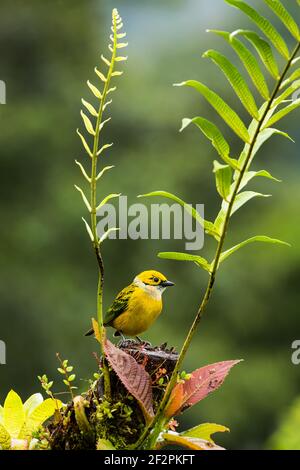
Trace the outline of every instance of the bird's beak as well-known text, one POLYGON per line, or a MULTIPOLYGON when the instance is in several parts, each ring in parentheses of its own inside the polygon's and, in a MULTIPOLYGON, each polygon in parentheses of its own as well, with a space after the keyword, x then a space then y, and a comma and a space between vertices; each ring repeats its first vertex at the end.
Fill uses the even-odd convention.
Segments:
POLYGON ((175 285, 173 282, 169 281, 163 281, 161 284, 162 287, 170 287, 175 285))

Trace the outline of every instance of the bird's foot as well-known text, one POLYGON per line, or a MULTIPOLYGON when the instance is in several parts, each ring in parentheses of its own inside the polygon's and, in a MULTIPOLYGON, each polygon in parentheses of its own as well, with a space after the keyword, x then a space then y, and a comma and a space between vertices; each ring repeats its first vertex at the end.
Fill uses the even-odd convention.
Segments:
POLYGON ((140 338, 141 337, 136 336, 137 341, 143 348, 143 346, 147 346, 151 347, 152 346, 150 342, 145 341, 140 338))

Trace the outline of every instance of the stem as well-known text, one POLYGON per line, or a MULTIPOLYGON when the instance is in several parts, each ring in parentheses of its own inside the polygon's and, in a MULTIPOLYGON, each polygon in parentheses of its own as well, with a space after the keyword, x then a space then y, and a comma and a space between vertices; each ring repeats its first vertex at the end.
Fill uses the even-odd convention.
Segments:
POLYGON ((92 155, 91 188, 91 227, 93 235, 93 245, 99 269, 99 273, 97 291, 97 317, 100 333, 100 344, 103 357, 104 387, 105 395, 109 400, 110 394, 110 380, 108 367, 105 360, 104 348, 105 334, 103 323, 103 299, 104 277, 104 265, 100 247, 100 242, 97 231, 97 173, 98 153, 100 137, 101 124, 107 96, 114 67, 117 50, 117 29, 116 20, 113 14, 113 32, 114 38, 113 45, 112 56, 101 99, 96 124, 92 155))
POLYGON ((199 324, 202 318, 212 294, 220 259, 222 252, 229 224, 233 206, 236 197, 239 191, 242 180, 250 162, 253 150, 267 115, 270 110, 282 83, 290 67, 293 60, 300 50, 300 41, 296 47, 286 65, 280 77, 268 102, 265 110, 257 125, 255 133, 250 144, 246 159, 241 169, 237 180, 229 203, 224 222, 221 235, 218 244, 214 260, 207 287, 202 301, 184 343, 164 396, 162 400, 155 416, 152 422, 146 429, 134 447, 138 447, 143 444, 152 430, 155 432, 155 427, 160 427, 165 421, 163 416, 164 410, 170 398, 173 389, 177 381, 178 373, 199 324))

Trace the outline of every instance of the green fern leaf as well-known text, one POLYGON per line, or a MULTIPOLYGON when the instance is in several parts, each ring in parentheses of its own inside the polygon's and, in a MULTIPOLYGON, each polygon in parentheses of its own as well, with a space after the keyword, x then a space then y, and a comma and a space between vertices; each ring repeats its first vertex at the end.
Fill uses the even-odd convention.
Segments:
POLYGON ((245 173, 240 184, 240 186, 239 191, 240 191, 246 187, 246 186, 253 178, 258 177, 263 177, 272 180, 276 182, 280 182, 282 181, 272 176, 268 171, 264 170, 259 170, 261 171, 249 171, 245 172, 245 173))
MULTIPOLYGON (((233 205, 230 216, 231 216, 236 212, 249 201, 257 197, 270 197, 270 195, 266 195, 259 193, 251 191, 244 191, 246 192, 239 193, 236 197, 233 205)), ((223 229, 226 217, 227 211, 228 213, 229 202, 223 200, 221 208, 214 223, 214 227, 217 232, 220 236, 223 229)))
POLYGON ((258 91, 265 100, 269 100, 270 95, 267 83, 256 58, 244 44, 239 40, 228 32, 215 30, 209 30, 207 31, 218 35, 224 39, 235 51, 239 57, 248 73, 253 83, 258 91))
POLYGON ((241 193, 237 195, 232 208, 231 215, 232 215, 248 202, 254 198, 261 197, 267 198, 271 196, 251 191, 246 191, 241 193))
MULTIPOLYGON (((254 145, 251 156, 248 163, 248 169, 251 164, 255 156, 261 148, 265 142, 267 142, 272 136, 277 135, 283 136, 293 142, 294 142, 292 138, 286 133, 279 130, 278 129, 269 127, 261 131, 258 136, 254 145)), ((240 157, 239 162, 240 167, 242 167, 249 151, 249 144, 246 144, 240 157)))
POLYGON ((300 35, 298 26, 291 15, 290 14, 279 0, 264 0, 267 5, 269 6, 282 22, 286 27, 295 39, 299 41, 300 39, 300 35))
POLYGON ((297 91, 300 87, 300 80, 297 80, 293 82, 291 86, 290 86, 279 96, 278 96, 274 102, 273 106, 279 106, 282 102, 286 100, 297 91))
POLYGON ((237 68, 223 55, 216 51, 212 50, 209 50, 203 54, 203 57, 207 57, 212 59, 214 63, 216 63, 223 72, 226 77, 237 95, 245 108, 254 119, 259 119, 258 109, 253 96, 250 91, 249 87, 237 68))
POLYGON ((297 99, 291 104, 287 106, 278 112, 269 120, 267 122, 264 126, 264 128, 271 126, 283 118, 296 109, 300 107, 300 99, 297 99))
POLYGON ((164 259, 180 261, 194 262, 197 266, 204 268, 205 270, 209 272, 210 270, 210 265, 208 261, 202 257, 185 253, 169 252, 163 252, 158 254, 158 258, 164 259))
POLYGON ((214 224, 203 219, 196 209, 194 208, 189 204, 185 202, 178 197, 171 193, 164 191, 155 191, 153 192, 137 196, 139 197, 137 198, 148 197, 163 197, 171 200, 177 203, 183 207, 187 212, 191 214, 194 219, 205 229, 207 233, 212 235, 216 234, 215 230, 214 229, 214 224))
POLYGON ((279 69, 271 47, 268 42, 263 39, 256 33, 252 31, 244 30, 238 30, 231 34, 236 35, 240 35, 246 38, 254 47, 258 53, 264 65, 274 79, 278 80, 280 75, 279 74, 279 69))
POLYGON ((255 236, 236 245, 222 253, 220 259, 220 263, 224 261, 230 256, 237 251, 247 245, 256 242, 261 242, 265 243, 278 244, 287 246, 291 246, 289 244, 280 240, 271 238, 266 236, 255 236))
POLYGON ((216 187, 219 194, 223 199, 227 200, 230 194, 231 190, 232 173, 232 169, 227 165, 222 165, 218 162, 214 160, 214 167, 213 172, 215 173, 216 181, 216 187))
POLYGON ((285 88, 287 86, 294 81, 300 78, 300 68, 298 68, 283 82, 280 88, 281 89, 285 88))
POLYGON ((283 57, 288 60, 290 56, 290 54, 286 43, 275 27, 269 22, 269 20, 262 16, 253 8, 246 3, 242 1, 238 0, 224 0, 229 4, 239 9, 243 12, 260 28, 267 38, 271 41, 274 46, 283 57))
POLYGON ((211 105, 223 119, 242 140, 249 143, 250 139, 248 132, 243 122, 232 108, 218 95, 203 84, 195 80, 190 80, 174 85, 176 86, 189 86, 194 88, 204 96, 211 105))
POLYGON ((221 132, 216 125, 202 117, 196 117, 192 119, 185 118, 182 122, 182 126, 180 130, 181 132, 188 126, 192 123, 196 125, 211 142, 214 147, 217 151, 222 159, 226 163, 234 169, 237 170, 239 169, 237 160, 229 157, 230 152, 230 148, 228 143, 221 132))

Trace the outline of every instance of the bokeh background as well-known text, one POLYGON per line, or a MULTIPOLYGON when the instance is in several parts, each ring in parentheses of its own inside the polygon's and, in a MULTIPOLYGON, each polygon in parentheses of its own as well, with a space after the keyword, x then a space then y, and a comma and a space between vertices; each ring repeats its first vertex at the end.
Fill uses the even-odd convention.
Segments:
MULTIPOLYGON (((107 142, 114 141, 116 145, 105 155, 105 163, 117 165, 101 182, 101 193, 122 192, 134 203, 138 194, 158 189, 174 192, 190 203, 205 203, 206 218, 211 219, 217 212, 220 202, 213 183, 212 162, 217 155, 200 132, 192 128, 179 135, 180 119, 200 114, 221 123, 205 101, 194 90, 173 88, 172 83, 191 78, 199 79, 215 88, 246 117, 223 76, 201 55, 208 47, 232 53, 221 40, 204 32, 208 27, 229 30, 251 26, 243 15, 220 0, 154 0, 150 1, 94 0, 2 0, 0 8, 0 79, 7 83, 7 104, 0 107, 0 177, 1 199, 0 261, 1 271, 0 292, 1 312, 0 339, 7 343, 7 365, 0 365, 0 403, 12 387, 25 398, 39 389, 37 374, 46 373, 55 380, 55 391, 62 391, 55 355, 57 350, 75 366, 79 386, 83 391, 96 367, 92 352, 98 349, 93 339, 83 337, 95 309, 96 264, 81 218, 86 210, 72 184, 83 182, 73 159, 86 158, 74 130, 80 125, 80 97, 90 97, 85 80, 94 79, 93 66, 100 63, 100 52, 106 51, 112 8, 117 7, 123 17, 129 40, 128 61, 111 109, 113 118, 107 129, 107 142)), ((292 249, 259 245, 242 250, 222 267, 211 303, 186 359, 184 368, 188 371, 207 363, 230 359, 243 358, 245 362, 235 368, 221 389, 180 418, 182 429, 208 420, 231 427, 231 434, 218 437, 218 442, 230 448, 263 448, 272 445, 270 439, 300 392, 300 368, 291 363, 291 343, 300 336, 299 298, 300 262, 299 184, 300 176, 299 153, 300 143, 299 114, 295 113, 280 124, 298 141, 295 145, 277 136, 268 143, 255 161, 255 169, 265 168, 283 180, 282 184, 256 179, 251 188, 274 194, 271 199, 252 201, 232 219, 227 246, 256 234, 264 234, 290 241, 292 249)), ((156 344, 166 342, 180 349, 206 285, 206 275, 194 265, 158 260, 157 251, 183 250, 183 241, 116 241, 105 242, 104 253, 106 272, 105 305, 109 306, 117 291, 130 282, 136 273, 151 268, 159 269, 177 284, 165 297, 164 314, 144 338, 156 344)), ((236 154, 240 151, 240 143, 229 130, 223 128, 236 154)), ((202 254, 211 254, 212 244, 207 240, 202 254)), ((299 10, 293 2, 288 2, 291 10, 299 17, 299 10)), ((299 433, 299 412, 292 433, 299 433)), ((252 1, 264 11, 262 2, 252 1)))

